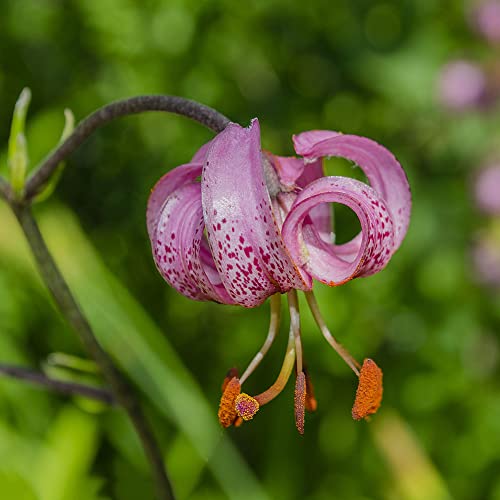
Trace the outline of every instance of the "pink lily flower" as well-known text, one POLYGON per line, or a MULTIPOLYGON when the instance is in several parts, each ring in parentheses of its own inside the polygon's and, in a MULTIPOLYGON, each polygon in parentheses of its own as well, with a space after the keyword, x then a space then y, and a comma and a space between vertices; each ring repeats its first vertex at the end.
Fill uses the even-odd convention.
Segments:
POLYGON ((355 278, 369 276, 383 269, 400 245, 407 231, 411 207, 411 197, 406 175, 395 157, 386 149, 370 139, 327 131, 309 131, 293 137, 295 152, 302 157, 280 157, 261 150, 259 122, 255 118, 248 129, 233 123, 197 152, 190 163, 178 167, 164 175, 153 189, 148 203, 147 224, 156 266, 165 280, 179 292, 192 299, 255 307, 271 296, 271 322, 266 340, 241 377, 232 369, 225 379, 218 418, 224 427, 251 419, 259 408, 276 397, 285 386, 295 366, 296 370, 295 417, 298 431, 304 433, 304 410, 314 411, 317 406, 310 379, 303 365, 297 290, 304 292, 313 315, 323 335, 360 379, 352 414, 355 419, 364 418, 378 409, 382 396, 382 371, 368 358, 361 366, 331 334, 322 317, 312 291, 314 279, 334 287, 355 278), (265 391, 253 397, 241 392, 241 386, 256 368, 269 349, 279 329, 281 305, 280 296, 287 293, 290 316, 289 340, 283 365, 276 381, 265 391), (354 211, 361 224, 361 232, 348 243, 336 245, 332 228, 332 216, 328 203, 342 203, 354 211), (322 158, 333 156, 349 159, 362 168, 371 185, 349 178, 324 176, 322 158))

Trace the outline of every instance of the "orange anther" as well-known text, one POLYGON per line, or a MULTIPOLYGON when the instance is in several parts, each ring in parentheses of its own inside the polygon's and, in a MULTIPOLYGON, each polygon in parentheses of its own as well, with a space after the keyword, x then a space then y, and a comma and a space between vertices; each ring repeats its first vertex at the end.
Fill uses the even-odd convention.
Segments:
POLYGON ((224 379, 222 384, 221 391, 224 392, 228 384, 234 377, 238 378, 239 374, 237 368, 233 367, 234 368, 229 369, 224 379))
POLYGON ((306 383, 306 390, 305 409, 309 412, 315 412, 317 409, 317 400, 315 399, 313 386, 311 378, 307 370, 304 367, 304 371, 306 383))
POLYGON ((226 385, 220 401, 220 404, 218 414, 218 419, 222 426, 226 428, 232 425, 237 417, 235 406, 235 401, 240 393, 241 389, 240 381, 237 377, 233 377, 226 385))
POLYGON ((295 421, 297 429, 300 434, 304 434, 305 409, 306 399, 306 378, 302 370, 297 376, 296 381, 294 399, 295 421))
POLYGON ((382 380, 383 375, 382 371, 372 359, 365 359, 362 366, 359 377, 359 381, 354 404, 352 410, 352 416, 356 421, 375 413, 381 405, 383 389, 382 380))

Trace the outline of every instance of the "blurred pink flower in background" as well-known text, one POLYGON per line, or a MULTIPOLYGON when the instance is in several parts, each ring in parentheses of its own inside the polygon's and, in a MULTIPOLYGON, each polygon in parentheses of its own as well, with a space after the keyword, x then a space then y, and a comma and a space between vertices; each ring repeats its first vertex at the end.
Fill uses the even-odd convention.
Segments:
POLYGON ((486 234, 480 237, 476 242, 472 250, 472 263, 474 268, 476 280, 482 284, 491 286, 500 287, 500 241, 490 235, 486 234))
POLYGON ((500 215, 500 162, 490 165, 480 171, 475 182, 474 193, 476 203, 479 209, 483 212, 490 215, 500 215))
POLYGON ((500 1, 492 0, 490 1, 485 1, 478 4, 474 9, 472 15, 472 21, 477 31, 487 40, 492 43, 500 43, 500 1))
POLYGON ((438 98, 443 105, 453 110, 460 111, 478 107, 484 103, 487 91, 487 79, 485 73, 479 65, 465 60, 457 60, 446 64, 442 69, 438 81, 438 98))

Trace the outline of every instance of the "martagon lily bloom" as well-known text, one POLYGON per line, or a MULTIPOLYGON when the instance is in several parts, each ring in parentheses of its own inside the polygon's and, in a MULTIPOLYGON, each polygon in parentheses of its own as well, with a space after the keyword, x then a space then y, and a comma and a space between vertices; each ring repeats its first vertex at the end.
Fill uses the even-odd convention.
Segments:
POLYGON ((295 400, 295 421, 299 432, 304 433, 304 410, 314 411, 317 405, 308 373, 304 368, 297 291, 302 291, 323 336, 360 379, 352 412, 353 419, 361 419, 376 412, 382 400, 382 372, 371 358, 359 364, 328 330, 312 291, 314 279, 332 286, 341 285, 354 278, 372 275, 384 268, 400 245, 407 231, 411 207, 411 197, 406 175, 395 157, 386 149, 370 139, 328 131, 308 131, 293 137, 295 151, 301 157, 280 157, 261 150, 259 121, 255 118, 247 129, 232 123, 196 153, 190 163, 175 168, 162 177, 153 189, 148 203, 147 224, 156 266, 166 281, 179 292, 192 299, 239 305, 250 308, 258 306, 270 297, 271 315, 268 335, 261 348, 240 377, 235 369, 230 369, 224 381, 218 419, 224 428, 251 419, 262 406, 270 402, 283 390, 295 367, 296 373, 295 400), (252 396, 241 391, 242 386, 267 353, 279 329, 281 294, 287 294, 290 317, 289 339, 282 368, 275 382, 264 392, 252 396), (330 206, 332 202, 344 204, 355 212, 361 224, 361 232, 346 244, 335 245, 330 206), (323 175, 323 157, 343 157, 360 166, 371 185, 350 178, 323 175))

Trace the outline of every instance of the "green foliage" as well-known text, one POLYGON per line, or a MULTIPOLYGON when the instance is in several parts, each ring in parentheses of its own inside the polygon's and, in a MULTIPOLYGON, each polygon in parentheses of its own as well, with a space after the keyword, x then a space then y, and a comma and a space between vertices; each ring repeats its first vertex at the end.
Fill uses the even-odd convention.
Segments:
POLYGON ((31 91, 26 87, 21 93, 15 105, 12 121, 10 135, 8 142, 8 163, 10 171, 10 181, 15 193, 19 193, 22 191, 28 165, 28 157, 26 141, 24 131, 27 112, 31 98, 31 91))

